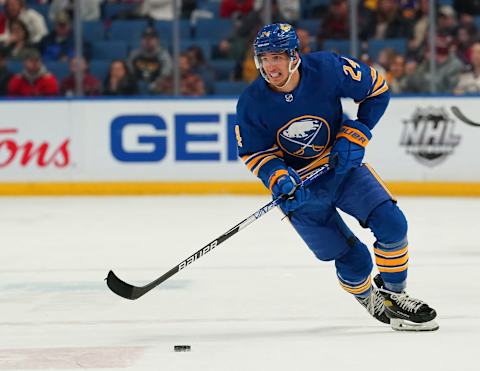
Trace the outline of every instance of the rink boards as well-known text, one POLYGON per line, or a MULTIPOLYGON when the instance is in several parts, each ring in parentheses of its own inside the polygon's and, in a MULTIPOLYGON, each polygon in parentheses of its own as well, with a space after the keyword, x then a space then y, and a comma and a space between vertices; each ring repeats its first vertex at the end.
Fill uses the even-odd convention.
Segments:
MULTIPOLYGON (((265 191, 258 181, 236 157, 235 115, 236 99, 145 99, 123 100, 94 99, 90 100, 9 100, 0 102, 0 194, 97 194, 260 193, 265 191)), ((480 137, 480 109, 477 98, 434 97, 393 98, 384 116, 373 132, 373 137, 368 147, 366 159, 377 171, 394 193, 414 195, 480 195, 480 163, 478 145, 480 137)), ((355 118, 357 105, 350 101, 344 101, 345 114, 355 118)))

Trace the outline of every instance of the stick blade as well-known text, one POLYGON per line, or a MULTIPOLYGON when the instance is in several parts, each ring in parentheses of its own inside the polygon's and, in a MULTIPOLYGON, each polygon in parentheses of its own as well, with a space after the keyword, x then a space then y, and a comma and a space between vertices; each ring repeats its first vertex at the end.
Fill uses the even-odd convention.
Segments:
POLYGON ((135 287, 125 282, 116 276, 113 271, 109 271, 108 275, 106 279, 107 285, 110 289, 112 291, 116 294, 126 299, 134 300, 138 298, 139 296, 135 287))
POLYGON ((480 122, 476 122, 466 117, 457 106, 451 106, 451 109, 456 118, 465 123, 472 126, 478 127, 480 126, 480 122))

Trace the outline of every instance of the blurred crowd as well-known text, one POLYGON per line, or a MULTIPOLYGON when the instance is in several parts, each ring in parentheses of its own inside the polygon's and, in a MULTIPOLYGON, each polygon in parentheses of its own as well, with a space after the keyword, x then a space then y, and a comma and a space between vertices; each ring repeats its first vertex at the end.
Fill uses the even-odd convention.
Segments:
MULTIPOLYGON (((125 58, 107 57, 105 74, 91 68, 100 64, 92 40, 83 39, 81 56, 75 56, 75 40, 72 21, 74 0, 0 0, 0 96, 22 97, 53 96, 73 96, 78 89, 76 71, 82 70, 81 89, 86 96, 172 95, 174 91, 173 65, 171 41, 157 26, 158 22, 171 22, 177 14, 188 26, 187 38, 194 34, 196 25, 202 20, 210 20, 213 28, 216 20, 227 20, 227 32, 218 31, 214 40, 191 40, 182 47, 178 63, 181 96, 196 96, 222 94, 219 81, 228 82, 233 89, 228 92, 238 93, 259 75, 254 65, 252 43, 258 29, 265 24, 266 10, 264 0, 177 0, 178 9, 173 9, 172 0, 81 0, 81 17, 84 33, 96 24, 101 26, 101 39, 109 41, 109 29, 117 22, 135 22, 145 20, 145 26, 135 41, 125 45, 125 58), (68 69, 60 74, 58 67, 68 69), (206 52, 205 41, 211 49, 206 52)), ((428 93, 433 85, 435 93, 472 94, 480 93, 480 0, 450 0, 436 1, 436 36, 429 38, 429 0, 359 0, 358 16, 359 58, 378 69, 386 78, 393 94, 428 93), (435 75, 430 72, 430 39, 435 39, 435 75)), ((303 54, 319 50, 332 50, 342 54, 350 54, 350 12, 348 0, 272 0, 269 8, 272 22, 287 22, 296 26, 303 54)))

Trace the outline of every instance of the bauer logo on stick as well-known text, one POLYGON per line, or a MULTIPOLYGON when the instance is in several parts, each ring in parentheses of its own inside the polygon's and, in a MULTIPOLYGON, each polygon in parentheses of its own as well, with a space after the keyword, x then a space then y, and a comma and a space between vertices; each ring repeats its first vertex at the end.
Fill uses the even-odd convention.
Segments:
POLYGON ((217 246, 218 242, 217 240, 216 240, 211 243, 195 253, 181 263, 180 263, 178 267, 180 271, 186 267, 186 266, 192 263, 200 257, 212 250, 217 246))
POLYGON ((189 345, 175 345, 174 347, 174 351, 177 352, 187 352, 191 351, 191 346, 189 345))

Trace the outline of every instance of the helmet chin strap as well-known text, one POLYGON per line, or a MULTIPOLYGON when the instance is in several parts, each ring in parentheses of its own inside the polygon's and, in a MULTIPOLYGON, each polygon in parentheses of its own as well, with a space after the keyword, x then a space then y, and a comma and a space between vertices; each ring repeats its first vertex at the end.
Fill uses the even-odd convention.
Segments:
MULTIPOLYGON (((272 85, 276 88, 281 89, 288 85, 292 77, 294 72, 298 69, 301 62, 301 58, 298 58, 298 61, 295 66, 292 67, 294 61, 292 58, 291 61, 290 59, 288 71, 289 69, 289 75, 285 83, 281 85, 276 85, 272 83, 269 79, 260 62, 258 62, 259 66, 259 69, 262 76, 266 81, 268 83, 272 85)), ((257 63, 257 60, 254 61, 257 63)))
POLYGON ((298 62, 292 69, 293 60, 290 60, 289 65, 289 75, 285 83, 281 85, 276 85, 272 83, 271 84, 275 87, 279 89, 281 89, 288 85, 292 77, 294 72, 298 69, 301 62, 301 60, 299 57, 298 62))

